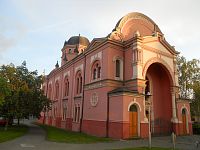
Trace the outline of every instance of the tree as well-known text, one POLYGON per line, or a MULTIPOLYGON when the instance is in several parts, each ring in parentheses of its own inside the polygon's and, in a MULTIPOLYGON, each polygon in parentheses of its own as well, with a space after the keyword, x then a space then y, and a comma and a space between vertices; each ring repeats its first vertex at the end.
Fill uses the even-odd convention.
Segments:
POLYGON ((30 114, 38 118, 40 117, 40 112, 47 108, 50 109, 51 105, 50 104, 50 100, 46 98, 46 97, 40 87, 41 87, 43 77, 37 75, 37 71, 29 71, 26 66, 26 62, 24 61, 21 66, 16 67, 12 64, 8 65, 4 65, 0 67, 0 76, 2 79, 0 78, 0 89, 2 83, 2 87, 8 87, 9 90, 2 89, 0 93, 3 93, 1 97, 2 101, 1 99, 2 104, 0 107, 0 115, 5 117, 8 120, 12 120, 13 118, 17 118, 19 124, 19 119, 24 118, 29 118, 30 114), (10 91, 9 94, 5 94, 8 93, 4 91, 10 91), (8 86, 3 86, 6 84, 8 86))
POLYGON ((193 88, 194 92, 194 99, 192 103, 191 104, 192 115, 197 117, 197 121, 200 122, 200 82, 198 81, 197 80, 194 84, 193 88))
POLYGON ((9 96, 11 91, 10 92, 10 88, 9 88, 6 80, 1 76, 0 77, 0 107, 2 105, 5 99, 5 97, 9 96))
MULTIPOLYGON (((182 56, 177 58, 177 63, 179 75, 179 76, 180 96, 187 99, 190 99, 191 105, 191 112, 193 116, 198 116, 196 117, 200 118, 200 61, 196 59, 193 59, 189 61, 187 61, 185 57, 182 56)), ((200 122, 200 119, 199 120, 200 122)))

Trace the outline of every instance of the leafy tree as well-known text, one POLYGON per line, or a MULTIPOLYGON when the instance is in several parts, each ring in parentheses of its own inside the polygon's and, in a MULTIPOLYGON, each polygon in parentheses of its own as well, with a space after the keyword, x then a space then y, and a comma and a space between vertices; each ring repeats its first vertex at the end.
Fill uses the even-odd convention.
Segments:
POLYGON ((5 97, 9 96, 11 91, 10 92, 10 88, 9 88, 6 80, 1 76, 0 77, 0 107, 2 105, 5 99, 5 97))
POLYGON ((192 103, 191 104, 191 108, 192 112, 191 110, 192 115, 197 117, 198 120, 196 121, 200 122, 200 81, 196 81, 194 84, 193 88, 194 92, 194 99, 192 103))
POLYGON ((190 99, 191 103, 191 111, 192 115, 196 116, 200 118, 200 61, 196 59, 193 59, 189 61, 187 61, 185 57, 182 56, 177 58, 177 63, 179 75, 179 76, 180 96, 187 99, 190 99))
POLYGON ((3 116, 9 120, 12 120, 13 118, 17 118, 19 124, 19 119, 24 118, 29 118, 30 114, 38 118, 40 117, 40 112, 47 108, 50 109, 51 107, 50 100, 45 97, 41 89, 42 79, 43 77, 37 75, 37 71, 29 71, 26 66, 26 62, 24 61, 21 66, 16 67, 12 64, 8 65, 4 65, 0 67, 0 88, 3 87, 8 87, 8 90, 4 89, 0 90, 3 92, 0 92, 2 96, 1 100, 2 104, 0 107, 0 116, 3 116), (6 84, 8 86, 3 86, 6 84), (6 94, 6 93, 10 93, 11 94, 6 94), (4 92, 7 91, 9 92, 4 92))

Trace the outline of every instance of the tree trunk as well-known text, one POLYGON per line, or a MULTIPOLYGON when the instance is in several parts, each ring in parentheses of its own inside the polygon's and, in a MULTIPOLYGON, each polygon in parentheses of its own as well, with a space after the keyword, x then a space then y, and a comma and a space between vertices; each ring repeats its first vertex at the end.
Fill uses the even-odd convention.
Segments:
POLYGON ((44 112, 43 123, 44 124, 45 124, 45 120, 46 116, 45 117, 46 112, 44 112))
POLYGON ((17 118, 17 123, 19 127, 20 120, 21 119, 17 118))
POLYGON ((6 120, 6 124, 4 130, 7 131, 9 119, 7 118, 6 120))

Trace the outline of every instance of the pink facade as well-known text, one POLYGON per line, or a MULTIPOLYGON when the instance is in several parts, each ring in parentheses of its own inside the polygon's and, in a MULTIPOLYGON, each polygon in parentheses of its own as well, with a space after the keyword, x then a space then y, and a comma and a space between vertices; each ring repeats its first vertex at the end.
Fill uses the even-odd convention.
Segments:
POLYGON ((176 57, 178 53, 165 39, 163 34, 157 25, 148 17, 140 13, 131 13, 121 18, 113 30, 106 38, 95 38, 90 43, 87 38, 80 36, 75 36, 66 41, 62 49, 61 66, 56 65, 56 68, 51 71, 46 77, 43 88, 48 98, 52 100, 52 110, 43 114, 40 120, 44 120, 46 124, 69 130, 86 133, 92 135, 103 137, 109 137, 121 139, 136 137, 148 138, 149 122, 150 119, 151 134, 156 135, 165 135, 174 132, 179 135, 188 134, 192 134, 190 111, 190 107, 187 101, 179 99, 178 92, 178 79, 176 65, 176 57))

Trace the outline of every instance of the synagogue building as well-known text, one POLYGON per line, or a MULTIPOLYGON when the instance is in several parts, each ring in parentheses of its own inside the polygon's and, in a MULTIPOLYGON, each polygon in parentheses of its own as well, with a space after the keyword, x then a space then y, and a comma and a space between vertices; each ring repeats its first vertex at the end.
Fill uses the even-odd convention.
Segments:
POLYGON ((95 38, 91 41, 82 35, 73 36, 65 42, 61 52, 61 65, 56 64, 55 68, 46 76, 43 85, 44 94, 52 101, 52 108, 49 112, 43 113, 40 121, 44 121, 46 124, 69 130, 80 132, 101 137, 108 137, 122 139, 137 137, 143 138, 148 137, 149 126, 151 131, 152 135, 170 135, 173 131, 178 135, 192 134, 192 128, 189 102, 180 98, 179 93, 178 75, 176 63, 176 58, 179 53, 166 40, 163 33, 155 22, 148 17, 140 13, 134 12, 126 15, 119 20, 110 34, 102 38, 95 38))

